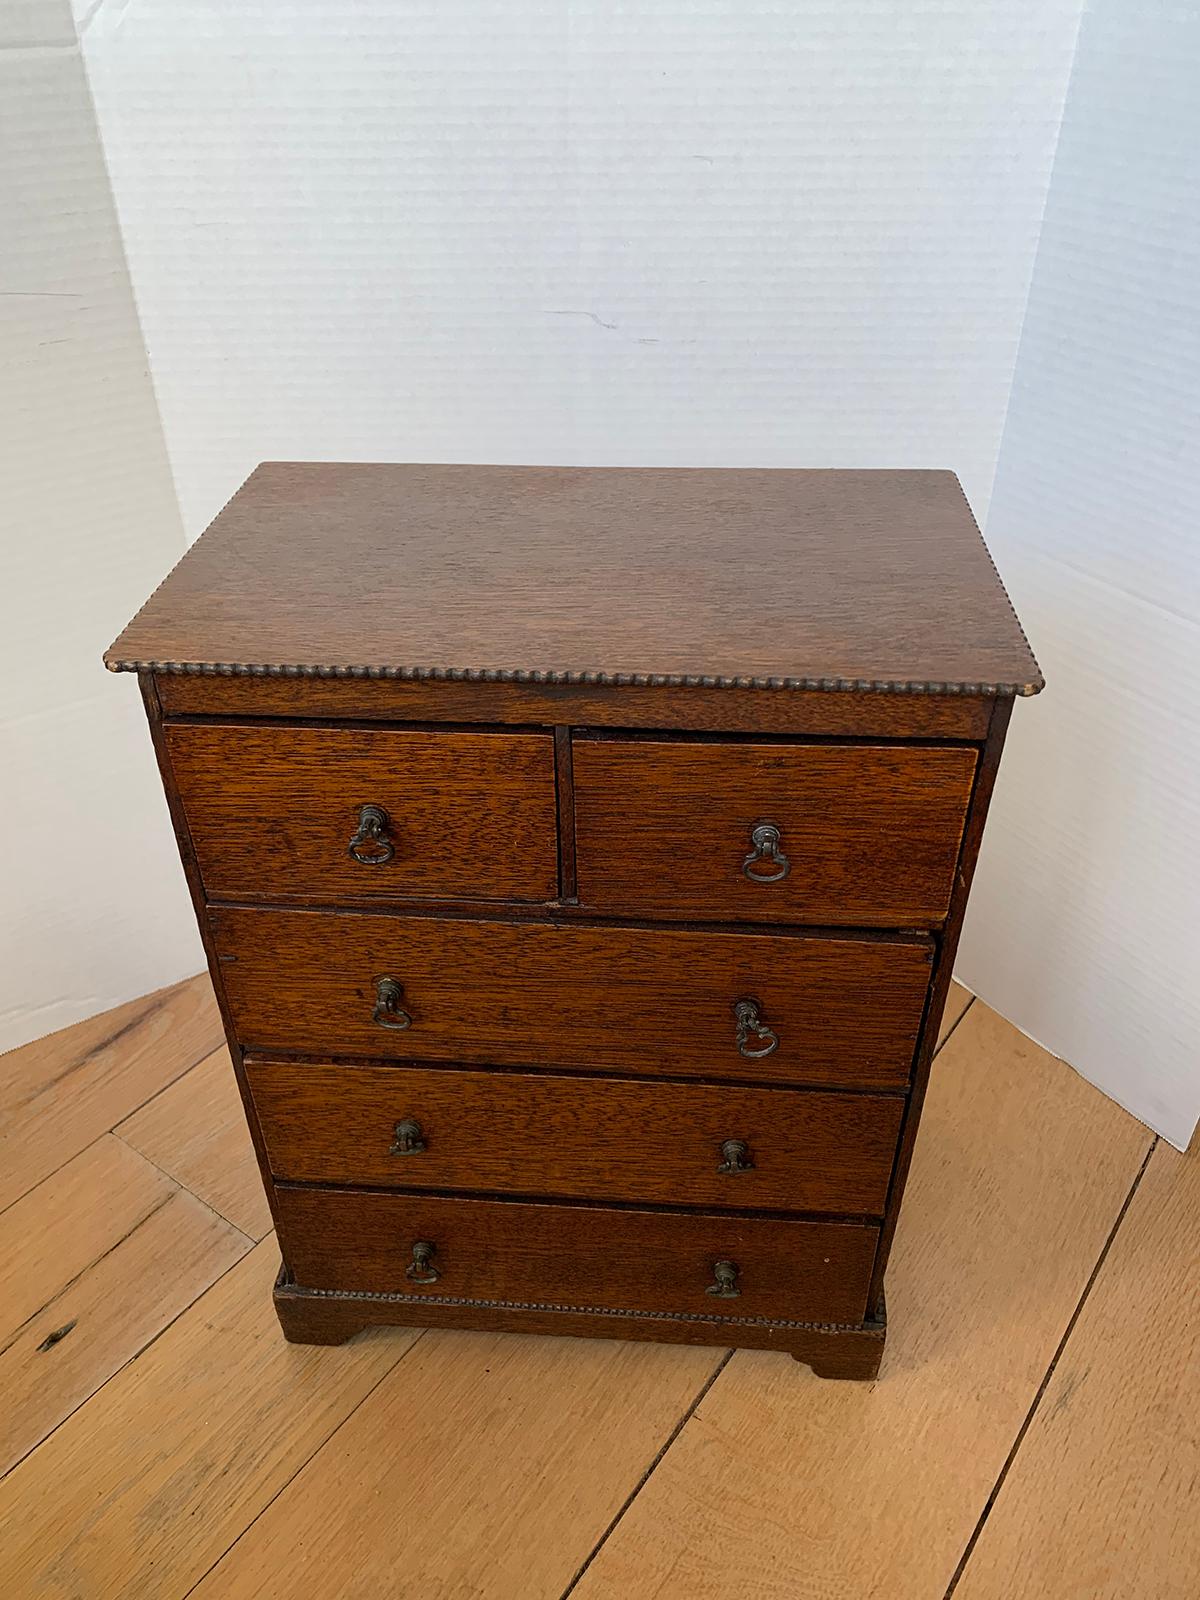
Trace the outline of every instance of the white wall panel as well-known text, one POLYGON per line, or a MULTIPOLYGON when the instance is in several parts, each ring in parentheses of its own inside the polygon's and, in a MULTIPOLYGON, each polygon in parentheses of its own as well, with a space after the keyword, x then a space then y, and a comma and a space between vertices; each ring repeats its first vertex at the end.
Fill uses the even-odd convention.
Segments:
POLYGON ((203 963, 133 682, 113 680, 102 668, 99 654, 185 544, 88 89, 66 0, 27 0, 0 13, 0 480, 0 1051, 198 970, 203 963))
POLYGON ((1049 685, 1039 702, 1018 706, 958 965, 964 982, 1175 1144, 1185 1146, 1200 1114, 1200 541, 1200 211, 1196 173, 1200 133, 1200 11, 1192 5, 1093 0, 1084 19, 1048 202, 987 532, 1039 654, 1049 685))
POLYGON ((606 463, 951 466, 981 511, 990 487, 1077 24, 1079 0, 947 0, 915 7, 896 0, 637 0, 435 0, 268 4, 260 0, 105 1, 92 14, 83 39, 189 536, 196 535, 258 459, 276 457, 606 463))

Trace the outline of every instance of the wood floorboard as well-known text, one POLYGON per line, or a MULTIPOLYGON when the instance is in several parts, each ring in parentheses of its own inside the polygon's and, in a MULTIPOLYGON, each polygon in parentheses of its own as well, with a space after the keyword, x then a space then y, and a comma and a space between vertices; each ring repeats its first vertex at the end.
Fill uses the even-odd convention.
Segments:
POLYGON ((1172 1600, 1194 1600, 1200 1592, 1200 1146, 1185 1156, 1160 1142, 1151 1160, 954 1593, 959 1600, 1172 1600))
POLYGON ((118 1136, 250 1237, 261 1240, 273 1226, 227 1048, 222 1045, 114 1129, 118 1136))
POLYGON ((108 1134, 0 1215, 0 1474, 8 1471, 138 1352, 249 1249, 251 1241, 108 1134))
POLYGON ((371 1333, 340 1349, 288 1345, 281 1336, 269 1293, 279 1264, 273 1235, 253 1249, 0 1483, 0 1596, 52 1600, 181 1600, 412 1345, 418 1335, 397 1329, 371 1333))
POLYGON ((871 1386, 822 1381, 772 1355, 738 1351, 589 1568, 571 1600, 782 1600, 879 1596, 888 1600, 941 1600, 1152 1138, 1150 1134, 977 1001, 942 1050, 934 1074, 888 1283, 891 1329, 880 1380, 871 1386))
POLYGON ((0 1210, 11 1204, 220 1045, 223 1033, 210 981, 205 973, 0 1056, 0 1210))
POLYGON ((523 1600, 556 1600, 724 1356, 713 1348, 430 1331, 403 1364, 391 1373, 196 1590, 194 1600, 293 1600, 315 1571, 328 1595, 390 1596, 394 1600, 471 1600, 482 1595, 523 1600))
POLYGON ((107 1134, 0 1215, 0 1343, 7 1344, 18 1327, 145 1220, 176 1188, 151 1165, 107 1134))

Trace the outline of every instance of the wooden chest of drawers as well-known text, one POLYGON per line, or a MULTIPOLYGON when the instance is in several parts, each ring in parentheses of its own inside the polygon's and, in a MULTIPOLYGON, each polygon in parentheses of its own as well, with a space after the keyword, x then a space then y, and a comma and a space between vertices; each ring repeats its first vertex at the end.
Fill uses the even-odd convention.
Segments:
POLYGON ((620 470, 271 464, 257 470, 112 647, 106 664, 137 673, 283 1257, 275 1303, 289 1339, 337 1343, 370 1323, 432 1324, 779 1348, 828 1376, 873 1377, 884 1346, 883 1280, 973 869, 1012 701, 1041 687, 1037 669, 953 475, 933 472, 620 470))

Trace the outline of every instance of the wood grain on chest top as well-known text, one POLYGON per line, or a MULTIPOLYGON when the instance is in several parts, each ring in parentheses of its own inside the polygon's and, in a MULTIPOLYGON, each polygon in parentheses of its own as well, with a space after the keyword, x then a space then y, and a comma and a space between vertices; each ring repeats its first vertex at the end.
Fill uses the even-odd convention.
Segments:
POLYGON ((1034 691, 1041 678, 955 477, 950 472, 619 469, 268 463, 258 469, 107 653, 109 667, 219 666, 237 672, 287 668, 406 677, 511 677, 593 683, 653 680, 1013 694, 1034 691))

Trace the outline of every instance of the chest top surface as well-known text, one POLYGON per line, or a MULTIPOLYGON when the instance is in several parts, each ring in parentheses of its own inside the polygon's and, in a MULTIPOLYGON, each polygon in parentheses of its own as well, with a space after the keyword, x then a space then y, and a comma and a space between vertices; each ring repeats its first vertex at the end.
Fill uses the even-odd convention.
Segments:
POLYGON ((954 474, 934 471, 635 469, 303 463, 266 463, 256 470, 106 653, 109 669, 594 683, 642 683, 1030 695, 1042 678, 954 474))

